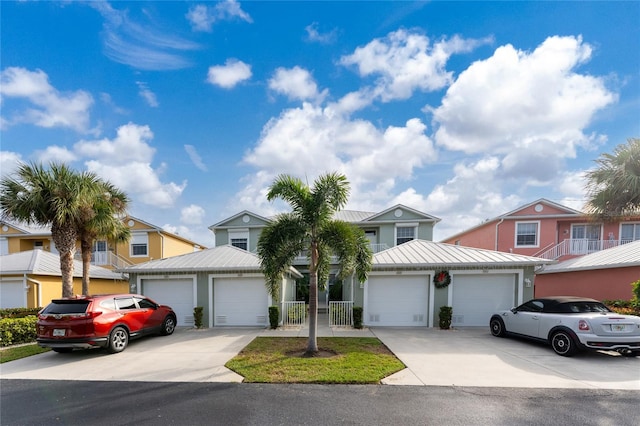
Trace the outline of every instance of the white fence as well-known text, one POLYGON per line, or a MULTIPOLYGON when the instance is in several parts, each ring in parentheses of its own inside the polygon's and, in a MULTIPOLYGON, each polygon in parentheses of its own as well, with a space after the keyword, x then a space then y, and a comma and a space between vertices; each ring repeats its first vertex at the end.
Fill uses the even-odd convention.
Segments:
POLYGON ((330 327, 339 326, 351 327, 353 324, 353 301, 329 301, 329 323, 330 327))
POLYGON ((282 314, 283 322, 283 327, 290 326, 301 326, 305 324, 306 318, 306 305, 304 301, 284 301, 283 304, 282 314))

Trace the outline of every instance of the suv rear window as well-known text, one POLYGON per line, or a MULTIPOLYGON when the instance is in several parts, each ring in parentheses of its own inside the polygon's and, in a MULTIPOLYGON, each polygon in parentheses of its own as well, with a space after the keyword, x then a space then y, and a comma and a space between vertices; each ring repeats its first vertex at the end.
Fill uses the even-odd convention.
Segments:
POLYGON ((44 314, 70 314, 85 313, 90 302, 91 301, 85 300, 55 300, 50 303, 42 312, 44 314))

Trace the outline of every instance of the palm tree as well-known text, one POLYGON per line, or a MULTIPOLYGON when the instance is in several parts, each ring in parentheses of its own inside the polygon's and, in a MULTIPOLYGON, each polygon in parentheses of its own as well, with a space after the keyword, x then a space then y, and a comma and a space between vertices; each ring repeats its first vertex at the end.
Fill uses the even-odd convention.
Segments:
POLYGON ((5 177, 0 183, 0 206, 3 216, 9 219, 25 223, 51 227, 52 238, 59 253, 62 283, 62 297, 69 297, 73 296, 73 281, 74 257, 78 235, 78 224, 82 222, 86 212, 85 208, 95 196, 94 185, 87 184, 97 180, 94 174, 86 172, 78 173, 64 164, 50 163, 48 171, 40 164, 20 164, 14 177, 5 177))
POLYGON ((298 179, 287 175, 277 177, 266 195, 269 201, 279 198, 287 202, 294 210, 289 213, 281 214, 262 231, 258 244, 258 253, 266 280, 266 284, 272 297, 277 298, 282 276, 288 266, 292 264, 295 257, 306 250, 309 257, 309 337, 305 356, 313 356, 318 353, 317 340, 317 311, 318 281, 324 283, 328 279, 331 257, 337 255, 341 278, 355 273, 359 282, 364 282, 371 267, 372 253, 369 247, 369 242, 362 230, 351 224, 333 219, 334 214, 347 204, 349 190, 349 183, 344 175, 333 173, 318 177, 311 188, 298 179))
POLYGON ((105 239, 110 242, 116 243, 129 241, 130 235, 130 229, 123 224, 122 217, 126 214, 126 210, 129 200, 127 195, 109 182, 99 180, 90 184, 98 186, 94 190, 94 198, 92 203, 84 207, 83 222, 79 224, 78 231, 80 243, 83 268, 82 281, 82 295, 89 295, 91 256, 94 242, 99 239, 105 239))
POLYGON ((586 187, 589 199, 586 205, 587 212, 600 219, 611 220, 630 214, 637 213, 640 208, 640 138, 629 138, 627 144, 620 144, 614 150, 613 154, 603 153, 596 161, 598 167, 586 173, 588 181, 586 187))

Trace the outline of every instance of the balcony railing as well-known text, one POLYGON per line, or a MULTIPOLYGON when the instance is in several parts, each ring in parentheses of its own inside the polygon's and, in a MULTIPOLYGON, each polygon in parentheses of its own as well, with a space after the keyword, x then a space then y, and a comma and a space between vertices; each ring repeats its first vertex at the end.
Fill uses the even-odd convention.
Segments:
MULTIPOLYGON (((382 243, 383 244, 375 244, 373 243, 369 245, 371 249, 373 254, 383 251, 389 248, 390 247, 386 244, 382 243)), ((303 251, 297 256, 296 257, 294 263, 298 264, 301 262, 306 261, 308 258, 308 251, 303 251)), ((337 261, 337 257, 333 256, 332 257, 332 261, 337 261)))
POLYGON ((557 245, 535 254, 534 257, 538 257, 546 259, 555 260, 563 256, 571 255, 578 256, 593 253, 628 243, 634 241, 630 239, 614 240, 600 240, 578 239, 565 239, 557 245))
MULTIPOLYGON (((132 265, 132 263, 117 255, 112 252, 108 251, 109 252, 93 252, 91 259, 91 265, 99 266, 108 268, 117 269, 124 268, 132 265)), ((77 251, 75 255, 75 259, 81 261, 82 257, 81 252, 77 251)))

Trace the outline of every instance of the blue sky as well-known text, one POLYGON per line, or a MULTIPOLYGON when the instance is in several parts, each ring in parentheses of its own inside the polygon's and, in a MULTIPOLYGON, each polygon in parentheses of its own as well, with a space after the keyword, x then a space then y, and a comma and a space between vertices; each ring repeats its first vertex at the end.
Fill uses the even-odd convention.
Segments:
POLYGON ((225 1, 53 2, 1 2, 0 107, 1 175, 10 174, 19 162, 63 161, 80 170, 91 170, 125 190, 132 199, 130 214, 206 245, 213 245, 213 236, 207 227, 245 209, 267 216, 286 208, 266 201, 264 194, 276 175, 286 173, 311 181, 320 174, 334 170, 346 174, 352 188, 349 209, 377 212, 400 203, 443 219, 433 232, 436 241, 542 197, 579 209, 585 202, 583 174, 598 156, 640 133, 640 1, 612 2, 309 2, 225 1))

